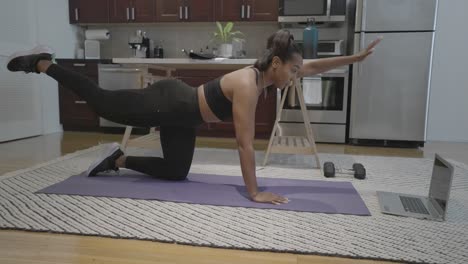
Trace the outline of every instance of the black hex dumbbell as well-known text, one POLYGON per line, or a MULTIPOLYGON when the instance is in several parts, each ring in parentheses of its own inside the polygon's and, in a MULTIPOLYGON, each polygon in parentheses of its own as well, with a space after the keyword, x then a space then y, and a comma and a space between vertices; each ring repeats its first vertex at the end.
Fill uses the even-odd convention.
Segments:
POLYGON ((366 171, 363 165, 359 163, 354 163, 352 167, 352 169, 336 169, 334 163, 332 162, 325 162, 323 166, 324 176, 328 178, 331 177, 335 177, 336 174, 341 174, 354 175, 355 178, 361 180, 366 178, 366 171))

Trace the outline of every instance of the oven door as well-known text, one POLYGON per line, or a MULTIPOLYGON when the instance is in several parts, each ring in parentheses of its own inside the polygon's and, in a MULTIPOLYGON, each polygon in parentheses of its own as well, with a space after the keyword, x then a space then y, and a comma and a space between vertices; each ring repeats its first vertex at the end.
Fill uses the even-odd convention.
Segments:
MULTIPOLYGON (((348 89, 348 72, 344 74, 340 73, 328 73, 318 77, 306 77, 302 79, 302 91, 309 118, 312 123, 325 123, 346 124, 346 120, 348 89)), ((299 102, 295 89, 290 88, 286 99, 281 120, 288 122, 302 122, 303 120, 299 102)))
MULTIPOLYGON (((341 68, 330 71, 320 76, 302 78, 302 95, 307 109, 306 112, 309 118, 316 142, 333 143, 346 143, 348 83, 349 65, 341 68)), ((296 90, 290 87, 286 96, 279 122, 279 135, 284 136, 305 136, 304 122, 296 90)), ((284 95, 284 91, 280 91, 277 104, 279 111, 280 103, 280 98, 284 95)))

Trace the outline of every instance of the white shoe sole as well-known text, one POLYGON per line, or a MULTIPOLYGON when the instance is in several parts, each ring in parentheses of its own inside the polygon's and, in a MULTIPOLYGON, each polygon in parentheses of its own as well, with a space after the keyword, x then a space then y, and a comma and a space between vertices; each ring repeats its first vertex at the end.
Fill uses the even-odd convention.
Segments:
POLYGON ((5 65, 5 66, 9 64, 12 59, 22 56, 25 56, 35 54, 45 53, 53 55, 54 53, 54 51, 49 47, 45 45, 39 45, 30 50, 24 51, 20 51, 16 52, 10 56, 9 57, 5 65))
POLYGON ((86 176, 90 176, 90 173, 102 162, 116 151, 120 148, 120 145, 117 143, 112 143, 105 151, 98 160, 95 161, 88 169, 86 174, 88 175, 86 176))

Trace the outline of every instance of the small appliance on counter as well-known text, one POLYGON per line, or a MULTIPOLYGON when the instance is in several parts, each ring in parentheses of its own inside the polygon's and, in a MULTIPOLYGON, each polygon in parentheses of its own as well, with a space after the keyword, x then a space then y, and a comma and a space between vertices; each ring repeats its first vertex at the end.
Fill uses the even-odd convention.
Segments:
POLYGON ((110 34, 109 30, 105 29, 94 29, 90 30, 86 30, 85 33, 86 40, 84 42, 84 58, 87 59, 100 59, 100 40, 106 40, 110 39, 110 34))
POLYGON ((207 60, 216 58, 217 56, 213 54, 200 52, 199 53, 195 52, 192 50, 188 51, 184 49, 180 50, 190 58, 192 59, 207 60))
POLYGON ((141 30, 137 30, 134 35, 131 35, 128 42, 129 46, 132 50, 132 56, 136 58, 150 58, 151 44, 151 40, 146 36, 146 32, 144 32, 141 30))

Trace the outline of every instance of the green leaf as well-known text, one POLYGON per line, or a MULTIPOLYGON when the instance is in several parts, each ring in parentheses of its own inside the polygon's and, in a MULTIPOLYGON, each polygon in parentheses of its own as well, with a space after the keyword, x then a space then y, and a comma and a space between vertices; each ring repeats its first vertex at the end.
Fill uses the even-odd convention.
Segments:
POLYGON ((224 33, 226 37, 231 31, 233 27, 233 23, 232 22, 228 22, 225 27, 224 29, 224 33))
POLYGON ((238 31, 234 31, 236 32, 231 32, 230 35, 233 36, 245 36, 242 32, 238 31))
POLYGON ((219 31, 218 33, 220 34, 217 36, 221 38, 219 39, 223 42, 225 42, 225 36, 224 32, 223 27, 220 22, 216 21, 216 24, 219 31))

